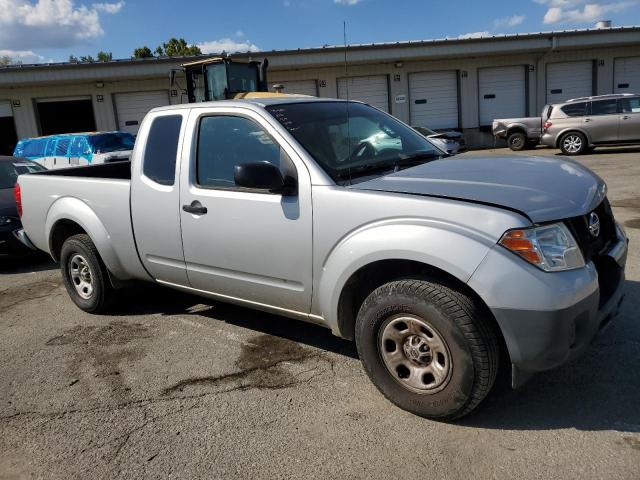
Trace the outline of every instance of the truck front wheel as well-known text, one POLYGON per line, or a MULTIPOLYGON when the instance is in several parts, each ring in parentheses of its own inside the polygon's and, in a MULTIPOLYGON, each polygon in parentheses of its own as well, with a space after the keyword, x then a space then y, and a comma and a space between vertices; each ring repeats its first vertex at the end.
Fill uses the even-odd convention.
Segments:
POLYGON ((498 370, 499 348, 496 335, 483 313, 468 296, 436 279, 422 280, 405 280, 390 282, 378 288, 369 295, 361 307, 356 322, 356 340, 359 356, 370 379, 389 400, 401 408, 426 418, 450 420, 464 416, 476 408, 492 388, 498 370))
POLYGON ((79 308, 90 313, 103 313, 111 303, 114 292, 109 280, 107 271, 94 244, 87 234, 78 234, 67 239, 64 243, 61 250, 60 261, 64 284, 70 297, 79 308))

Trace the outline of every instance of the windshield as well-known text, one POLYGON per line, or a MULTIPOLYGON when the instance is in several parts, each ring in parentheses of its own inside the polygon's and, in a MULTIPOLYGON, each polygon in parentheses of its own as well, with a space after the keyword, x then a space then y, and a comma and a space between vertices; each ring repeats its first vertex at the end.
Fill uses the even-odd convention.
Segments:
POLYGON ((18 175, 46 170, 38 164, 22 160, 17 158, 13 161, 0 161, 0 189, 13 188, 17 181, 18 175))
POLYGON ((268 106, 267 109, 296 139, 328 174, 339 184, 349 183, 359 178, 379 175, 442 157, 446 155, 423 136, 391 116, 364 104, 347 102, 311 102, 268 106))
POLYGON ((113 133, 94 135, 88 137, 93 153, 98 154, 119 151, 127 151, 133 149, 135 141, 133 135, 125 132, 121 132, 117 133, 113 133))

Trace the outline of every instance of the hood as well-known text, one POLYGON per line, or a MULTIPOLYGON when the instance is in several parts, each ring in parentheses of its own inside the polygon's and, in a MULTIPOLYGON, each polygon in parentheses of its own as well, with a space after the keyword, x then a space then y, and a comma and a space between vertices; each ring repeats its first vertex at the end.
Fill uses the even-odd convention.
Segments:
POLYGON ((607 193, 604 181, 590 170, 576 162, 566 159, 548 157, 500 156, 483 157, 464 156, 436 160, 378 178, 353 185, 349 188, 355 189, 442 197, 488 204, 520 212, 536 223, 558 220, 586 214, 597 206, 607 193))
POLYGON ((0 189, 0 215, 15 216, 17 217, 17 211, 14 194, 14 188, 7 188, 5 189, 0 189))
POLYGON ((430 135, 426 138, 430 138, 453 139, 457 140, 461 138, 462 134, 458 132, 454 131, 448 131, 446 132, 442 132, 430 135))

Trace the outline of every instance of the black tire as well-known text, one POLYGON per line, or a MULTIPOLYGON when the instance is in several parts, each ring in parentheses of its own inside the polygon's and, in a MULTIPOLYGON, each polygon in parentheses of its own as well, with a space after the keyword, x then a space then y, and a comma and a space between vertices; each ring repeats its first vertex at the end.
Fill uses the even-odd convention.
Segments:
POLYGON ((568 132, 561 137, 559 141, 559 147, 563 154, 571 156, 576 155, 580 155, 586 152, 588 148, 588 143, 585 135, 579 132, 568 132))
POLYGON ((521 132, 515 132, 508 135, 507 140, 507 144, 509 148, 513 151, 521 151, 525 149, 527 145, 527 138, 525 134, 521 132))
POLYGON ((115 293, 109 279, 107 270, 102 261, 94 244, 87 234, 78 234, 67 239, 64 243, 61 250, 60 261, 64 284, 70 297, 79 308, 86 312, 99 314, 107 311, 113 300, 115 293), (85 289, 84 294, 80 294, 82 280, 89 284, 92 290, 85 289), (85 270, 84 265, 88 270, 88 278, 85 270))
MULTIPOLYGON (((376 289, 365 300, 358 313, 355 330, 358 353, 369 378, 386 398, 401 408, 423 417, 441 420, 452 420, 466 415, 476 408, 491 390, 497 375, 499 360, 499 347, 496 333, 482 311, 470 297, 436 279, 392 281, 376 289), (406 318, 428 324, 427 336, 431 328, 431 336, 443 341, 450 358, 441 363, 447 365, 448 371, 441 385, 431 390, 417 390, 407 384, 409 376, 401 377, 399 364, 395 374, 387 366, 383 350, 387 350, 388 340, 384 340, 385 332, 406 318)), ((413 343, 410 335, 403 340, 402 361, 412 365, 406 354, 405 345, 413 343)), ((397 346, 390 350, 395 353, 397 346)))

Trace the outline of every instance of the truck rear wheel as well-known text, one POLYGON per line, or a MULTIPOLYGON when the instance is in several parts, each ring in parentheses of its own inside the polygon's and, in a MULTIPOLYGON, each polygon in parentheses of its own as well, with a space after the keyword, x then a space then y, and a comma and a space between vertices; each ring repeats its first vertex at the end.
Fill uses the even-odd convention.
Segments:
POLYGON ((498 368, 499 354, 498 340, 486 317, 469 297, 435 279, 423 280, 404 280, 387 283, 370 294, 361 306, 356 323, 356 339, 359 356, 370 379, 386 398, 401 408, 423 417, 442 420, 450 420, 464 416, 474 410, 486 396, 494 384, 498 368))
POLYGON ((507 140, 507 144, 509 148, 513 151, 521 151, 525 149, 527 145, 527 138, 525 134, 521 132, 515 132, 508 135, 507 140))
POLYGON ((103 313, 110 305, 114 295, 113 287, 111 286, 106 268, 100 259, 98 251, 89 236, 85 234, 78 234, 67 239, 64 243, 61 250, 60 261, 64 284, 70 297, 79 308, 90 313, 103 313))

